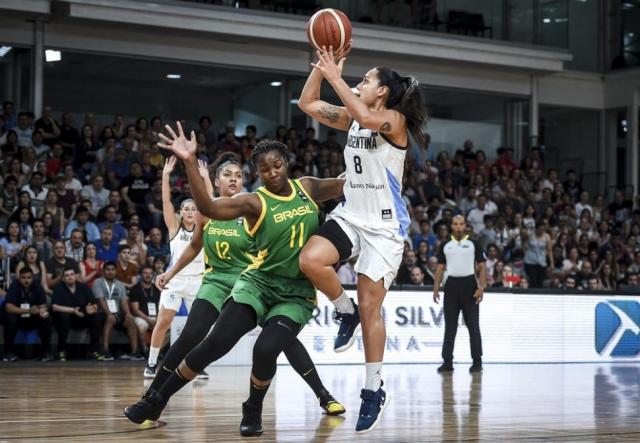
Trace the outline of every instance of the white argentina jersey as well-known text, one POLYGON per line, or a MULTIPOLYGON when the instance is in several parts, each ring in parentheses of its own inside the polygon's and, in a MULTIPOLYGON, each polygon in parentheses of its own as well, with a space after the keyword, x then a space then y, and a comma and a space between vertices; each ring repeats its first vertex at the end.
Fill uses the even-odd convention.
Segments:
MULTIPOLYGON (((188 231, 181 225, 177 233, 169 242, 171 254, 171 260, 167 269, 172 268, 191 241, 193 235, 193 231, 188 231)), ((175 277, 188 277, 201 276, 204 271, 204 252, 202 248, 194 260, 185 266, 175 277)))
POLYGON ((344 152, 344 156, 346 165, 347 177, 344 187, 345 202, 337 208, 350 222, 370 227, 391 228, 403 237, 407 237, 410 220, 405 203, 401 196, 406 149, 400 149, 391 143, 384 135, 374 131, 360 127, 359 123, 354 120, 349 130, 347 143, 344 152))

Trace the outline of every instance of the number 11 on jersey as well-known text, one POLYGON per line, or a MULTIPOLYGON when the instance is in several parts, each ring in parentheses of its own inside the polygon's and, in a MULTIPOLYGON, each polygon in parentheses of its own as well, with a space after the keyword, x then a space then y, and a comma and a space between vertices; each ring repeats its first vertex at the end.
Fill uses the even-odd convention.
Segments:
POLYGON ((304 244, 304 222, 302 222, 297 225, 295 225, 295 224, 291 226, 291 231, 290 248, 294 248, 295 246, 296 235, 298 231, 298 247, 302 248, 304 244), (299 226, 299 231, 297 228, 297 226, 299 226))

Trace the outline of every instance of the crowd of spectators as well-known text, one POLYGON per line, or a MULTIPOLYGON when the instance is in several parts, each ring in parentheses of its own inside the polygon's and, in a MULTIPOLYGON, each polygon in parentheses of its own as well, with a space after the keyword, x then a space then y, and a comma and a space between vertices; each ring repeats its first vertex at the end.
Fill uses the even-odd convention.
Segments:
MULTIPOLYGON (((110 125, 98 125, 90 112, 80 124, 67 111, 57 120, 49 107, 38 120, 32 112, 15 112, 12 102, 5 102, 0 117, 0 228, 5 229, 0 240, 0 300, 4 300, 5 359, 14 360, 13 341, 18 329, 38 330, 46 359, 55 358, 48 346, 52 327, 57 331, 58 345, 55 357, 64 360, 69 329, 88 329, 91 357, 112 360, 109 344, 113 328, 126 332, 132 352, 123 357, 141 359, 145 348, 144 334, 154 326, 159 292, 152 283, 155 276, 165 270, 170 254, 162 213, 161 178, 165 155, 156 145, 165 123, 160 117, 139 118, 131 122, 117 114, 110 125)), ((493 287, 552 288, 607 290, 638 288, 640 265, 640 210, 638 199, 629 199, 619 190, 611 201, 584 191, 574 170, 559 178, 557 171, 545 163, 543 150, 533 147, 525 158, 516 161, 510 148, 497 149, 497 159, 490 159, 469 140, 454 154, 410 147, 402 192, 411 216, 410 234, 396 284, 430 285, 434 279, 439 245, 450 236, 450 220, 456 214, 466 215, 470 235, 478 239, 486 252, 489 283, 493 287)), ((335 177, 344 171, 342 147, 332 129, 325 140, 319 141, 312 127, 301 132, 281 125, 269 136, 288 144, 291 176, 335 177)), ((225 152, 234 152, 243 166, 245 191, 251 191, 262 185, 248 158, 258 139, 257 127, 248 125, 240 137, 232 121, 219 128, 205 115, 195 125, 199 157, 209 163, 225 152)), ((184 174, 180 170, 172 176, 171 187, 175 207, 191 194, 184 174)), ((338 270, 342 283, 355 283, 353 261, 346 262, 338 270)))

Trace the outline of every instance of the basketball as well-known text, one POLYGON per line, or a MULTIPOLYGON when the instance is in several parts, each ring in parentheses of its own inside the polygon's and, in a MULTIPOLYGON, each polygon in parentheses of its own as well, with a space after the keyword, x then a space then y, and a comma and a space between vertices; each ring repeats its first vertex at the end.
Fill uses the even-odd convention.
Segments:
POLYGON ((317 11, 309 20, 307 26, 307 32, 308 40, 315 49, 321 50, 324 45, 327 49, 332 45, 335 52, 341 49, 351 40, 352 27, 349 18, 341 11, 336 9, 328 8, 317 11))

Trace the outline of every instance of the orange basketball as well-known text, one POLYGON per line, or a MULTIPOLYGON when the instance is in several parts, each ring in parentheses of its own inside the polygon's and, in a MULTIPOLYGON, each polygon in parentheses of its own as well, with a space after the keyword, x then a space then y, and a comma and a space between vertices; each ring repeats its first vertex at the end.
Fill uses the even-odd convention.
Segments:
POLYGON ((342 11, 330 8, 317 11, 309 20, 307 26, 307 33, 308 39, 312 46, 320 51, 324 45, 328 50, 331 45, 334 51, 342 49, 351 39, 352 27, 349 19, 342 11))

